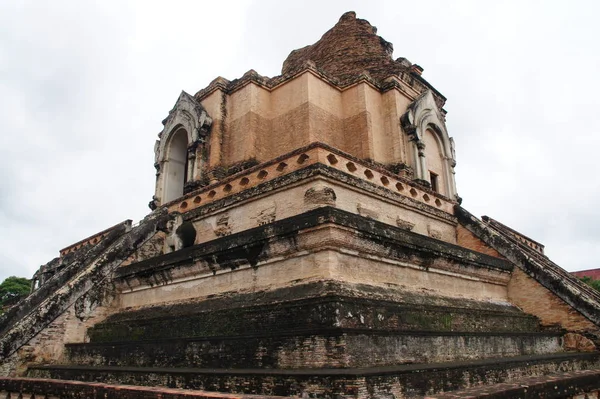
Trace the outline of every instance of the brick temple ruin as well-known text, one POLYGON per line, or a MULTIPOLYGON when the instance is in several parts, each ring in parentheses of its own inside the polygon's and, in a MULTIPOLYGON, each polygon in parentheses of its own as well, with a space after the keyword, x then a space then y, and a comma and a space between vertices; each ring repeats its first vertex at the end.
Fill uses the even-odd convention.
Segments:
POLYGON ((454 179, 455 147, 445 125, 444 96, 422 77, 423 69, 404 58, 392 59, 392 44, 378 36, 374 27, 349 11, 317 43, 292 52, 284 62, 281 75, 269 79, 252 70, 233 81, 219 77, 193 96, 183 91, 165 120, 155 147, 156 189, 150 205, 152 212, 137 225, 125 221, 61 250, 60 255, 35 273, 35 291, 0 319, 1 398, 224 398, 257 397, 350 398, 479 397, 483 387, 489 397, 596 398, 600 385, 600 295, 545 257, 543 245, 489 217, 477 218, 461 207, 454 179))

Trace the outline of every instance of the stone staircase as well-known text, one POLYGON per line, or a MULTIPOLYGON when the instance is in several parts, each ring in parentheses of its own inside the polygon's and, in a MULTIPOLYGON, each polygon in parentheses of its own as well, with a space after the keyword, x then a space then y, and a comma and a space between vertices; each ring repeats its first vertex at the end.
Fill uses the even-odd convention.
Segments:
MULTIPOLYGON (((334 280, 309 280, 287 286, 253 291, 231 291, 195 299, 122 309, 87 330, 89 342, 65 344, 64 357, 54 364, 30 365, 24 379, 6 379, 3 392, 53 397, 91 397, 158 398, 176 394, 231 398, 252 395, 287 397, 396 399, 455 393, 485 385, 500 392, 502 385, 550 375, 563 375, 565 379, 584 370, 592 376, 600 367, 600 352, 577 353, 564 351, 562 330, 543 328, 538 319, 505 301, 491 301, 444 296, 428 290, 414 291, 396 283, 383 286, 334 280)), ((157 213, 118 238, 70 279, 69 284, 51 294, 6 332, 2 339, 4 353, 13 353, 65 308, 94 290, 102 290, 101 282, 109 276, 115 284, 140 276, 151 280, 152 273, 164 273, 170 263, 185 265, 199 253, 206 255, 208 248, 223 246, 227 255, 252 248, 257 233, 248 234, 247 243, 232 235, 216 243, 203 244, 116 269, 115 265, 155 232, 169 216, 157 213)), ((477 259, 479 268, 510 269, 503 259, 489 258, 450 246, 453 254, 462 251, 465 261, 477 259)), ((439 255, 442 249, 434 246, 435 242, 423 242, 439 255)), ((409 239, 425 240, 411 233, 402 233, 409 239)), ((383 232, 389 236, 396 232, 386 226, 383 232)), ((337 221, 331 217, 322 219, 330 223, 337 221)), ((529 261, 541 262, 531 254, 529 261)), ((371 230, 378 226, 369 221, 371 230)))
POLYGON ((91 259, 95 259, 106 250, 120 237, 131 229, 131 221, 129 220, 113 227, 109 233, 93 247, 85 247, 61 257, 53 259, 45 266, 57 272, 41 286, 30 294, 15 306, 11 308, 0 317, 0 336, 2 336, 24 317, 37 307, 50 296, 63 287, 74 277, 84 269, 91 259))
POLYGON ((34 292, 18 305, 0 321, 0 356, 4 367, 10 366, 9 358, 60 315, 77 301, 94 294, 95 290, 100 292, 106 290, 102 283, 108 281, 114 270, 128 255, 155 233, 157 228, 161 223, 165 223, 168 217, 164 210, 159 210, 149 215, 137 226, 130 228, 129 223, 113 231, 110 235, 95 246, 88 250, 81 250, 68 256, 66 266, 38 290, 34 292))
MULTIPOLYGON (((240 308, 225 305, 219 298, 207 301, 125 311, 110 317, 87 332, 91 342, 66 345, 66 357, 62 364, 31 366, 28 371, 28 377, 189 389, 231 394, 334 398, 416 398, 441 392, 449 392, 485 384, 510 383, 519 379, 599 368, 600 352, 580 353, 562 351, 561 332, 543 330, 535 318, 505 304, 501 305, 461 302, 462 306, 448 303, 444 306, 405 303, 377 302, 376 313, 390 322, 386 323, 373 316, 372 301, 351 296, 352 289, 338 284, 313 284, 309 287, 298 288, 287 301, 273 301, 284 292, 266 292, 238 297, 236 303, 254 304, 240 308), (431 320, 443 320, 443 314, 450 320, 472 320, 459 330, 450 323, 431 324, 431 320), (362 316, 363 324, 354 324, 355 317, 343 319, 329 316, 350 313, 362 316), (282 323, 281 316, 292 315, 294 322, 282 323)), ((362 286, 354 288, 363 293, 369 290, 362 286)))
MULTIPOLYGON (((516 240, 513 236, 492 223, 482 221, 457 204, 455 208, 455 214, 461 224, 476 236, 530 276, 584 316, 597 326, 600 325, 600 293, 590 287, 543 255, 516 240)), ((600 337, 596 337, 596 341, 600 342, 600 337)))

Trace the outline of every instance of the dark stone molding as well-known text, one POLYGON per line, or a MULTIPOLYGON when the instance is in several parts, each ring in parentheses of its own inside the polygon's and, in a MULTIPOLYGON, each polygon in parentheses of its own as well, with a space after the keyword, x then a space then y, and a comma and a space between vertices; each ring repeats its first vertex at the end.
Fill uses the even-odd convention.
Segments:
POLYGON ((350 328, 317 328, 319 329, 289 331, 276 333, 270 332, 257 333, 240 335, 231 335, 200 337, 174 338, 155 339, 139 341, 121 341, 99 342, 77 343, 66 343, 65 348, 94 348, 126 346, 175 343, 198 342, 230 341, 279 337, 301 337, 324 336, 328 337, 364 335, 373 336, 408 336, 431 337, 550 337, 559 337, 563 333, 555 331, 543 332, 538 331, 532 332, 492 332, 486 331, 480 332, 466 331, 441 331, 381 330, 350 328))
MULTIPOLYGON (((0 377, 0 389, 4 393, 8 393, 7 397, 22 398, 28 397, 35 398, 75 398, 98 399, 215 399, 214 393, 201 391, 183 391, 179 389, 135 386, 98 383, 90 383, 74 381, 28 378, 12 378, 0 377)), ((259 395, 243 395, 231 393, 233 394, 221 394, 217 397, 223 399, 284 399, 280 397, 259 395)))
POLYGON ((235 337, 264 335, 265 331, 274 336, 353 332, 368 334, 378 334, 447 335, 451 334, 466 335, 526 335, 539 333, 554 334, 561 331, 541 331, 537 317, 521 313, 518 308, 471 300, 431 296, 427 297, 421 293, 398 292, 388 287, 360 286, 350 293, 343 283, 320 282, 252 293, 231 292, 215 298, 185 303, 167 303, 115 314, 87 331, 91 343, 144 342, 158 340, 235 337), (328 285, 328 290, 317 289, 328 285), (331 290, 340 287, 338 292, 331 290))
MULTIPOLYGON (((185 368, 85 366, 38 366, 30 368, 29 373, 33 377, 56 378, 67 380, 118 382, 125 381, 130 384, 145 385, 166 385, 173 387, 244 393, 260 393, 272 395, 329 398, 343 397, 376 399, 397 397, 397 394, 410 398, 462 389, 485 380, 513 383, 520 388, 524 388, 517 383, 524 377, 537 377, 543 374, 556 373, 551 383, 535 389, 535 398, 558 398, 557 392, 589 392, 600 387, 599 370, 578 371, 599 366, 600 355, 596 353, 564 353, 548 355, 531 355, 470 361, 422 364, 412 364, 363 368, 278 369, 240 368, 221 369, 217 368, 185 368)), ((516 396, 495 396, 501 398, 516 396)))
POLYGON ((314 307, 336 301, 347 304, 353 303, 368 306, 374 305, 394 308, 401 312, 407 309, 429 310, 439 312, 446 312, 450 310, 464 312, 475 312, 491 316, 507 315, 519 319, 531 319, 537 321, 535 317, 521 312, 518 308, 489 302, 445 297, 429 296, 429 301, 423 303, 423 295, 403 292, 399 301, 392 288, 385 288, 362 284, 351 284, 328 280, 308 283, 270 290, 263 290, 250 293, 226 293, 209 298, 195 299, 174 304, 169 303, 149 306, 140 310, 124 310, 111 316, 104 322, 129 324, 152 319, 160 319, 169 320, 187 316, 242 307, 252 307, 261 312, 265 306, 276 306, 282 309, 291 308, 304 305, 314 307))
POLYGON ((279 375, 302 376, 347 376, 351 377, 380 376, 398 374, 408 374, 448 370, 458 370, 468 368, 480 368, 484 370, 503 369, 509 366, 519 366, 526 362, 528 366, 546 362, 576 360, 587 361, 596 363, 600 361, 600 352, 584 353, 571 353, 567 352, 539 355, 527 355, 502 358, 436 363, 396 365, 365 368, 306 369, 221 369, 209 368, 205 369, 193 368, 130 367, 108 366, 66 365, 43 365, 29 367, 35 370, 51 370, 129 373, 141 373, 146 375, 154 373, 199 375, 200 374, 249 376, 254 375, 279 375))
POLYGON ((133 277, 137 275, 143 276, 198 260, 206 260, 210 263, 215 257, 221 257, 222 261, 233 260, 244 260, 253 267, 257 264, 263 248, 271 238, 288 236, 296 234, 301 230, 329 223, 354 229, 364 237, 415 251, 429 257, 445 257, 461 263, 476 267, 482 267, 504 271, 512 271, 512 265, 507 261, 405 230, 332 207, 322 207, 302 214, 220 238, 147 260, 118 268, 115 272, 115 278, 133 277))
POLYGON ((464 390, 430 395, 428 399, 454 399, 459 398, 482 399, 507 399, 512 398, 516 399, 525 398, 555 399, 576 398, 590 398, 594 397, 594 392, 600 389, 600 370, 586 370, 584 371, 573 371, 566 373, 554 373, 549 375, 532 377, 520 380, 516 383, 502 383, 493 385, 479 386, 472 387, 464 390))

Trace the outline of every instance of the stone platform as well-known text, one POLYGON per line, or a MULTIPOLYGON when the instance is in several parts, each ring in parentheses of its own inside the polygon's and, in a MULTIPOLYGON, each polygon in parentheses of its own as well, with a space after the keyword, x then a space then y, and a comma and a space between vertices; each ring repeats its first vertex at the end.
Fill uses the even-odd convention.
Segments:
POLYGON ((420 364, 354 369, 294 369, 290 370, 272 369, 207 369, 97 366, 41 366, 30 368, 29 376, 66 380, 95 381, 111 384, 130 384, 146 386, 158 386, 246 394, 276 395, 290 397, 306 396, 320 398, 371 398, 375 399, 418 398, 428 394, 457 390, 489 383, 512 383, 524 378, 539 377, 554 373, 574 372, 599 367, 600 353, 579 354, 564 353, 558 354, 489 359, 476 361, 420 364))
POLYGON ((376 34, 376 28, 349 11, 315 44, 291 52, 279 77, 267 78, 251 70, 235 81, 218 78, 193 96, 182 92, 165 119, 155 147, 156 190, 149 205, 153 211, 136 226, 127 221, 63 248, 59 257, 39 269, 37 290, 0 319, 0 374, 7 376, 28 376, 34 379, 3 379, 0 384, 9 396, 139 398, 232 397, 263 395, 341 399, 386 399, 415 398, 486 386, 517 397, 526 391, 498 386, 555 374, 556 390, 542 380, 533 383, 540 395, 573 395, 597 389, 588 383, 600 367, 600 295, 547 259, 543 245, 488 217, 481 221, 461 207, 454 177, 455 148, 446 128, 445 97, 421 77, 423 69, 403 58, 392 59, 392 45, 376 34))
POLYGON ((506 299, 506 289, 513 266, 499 256, 491 256, 329 206, 322 206, 306 212, 138 262, 127 263, 114 270, 112 279, 120 305, 119 310, 86 328, 84 342, 66 342, 61 358, 48 365, 29 365, 28 377, 189 389, 248 395, 303 396, 326 398, 412 398, 493 383, 512 382, 521 378, 599 368, 600 353, 577 353, 564 351, 562 329, 543 326, 537 317, 523 312, 506 299))
POLYGON ((459 398, 480 399, 504 399, 508 398, 537 399, 549 399, 553 398, 572 399, 596 399, 600 397, 600 370, 584 370, 571 372, 550 374, 545 376, 525 378, 511 383, 502 383, 489 386, 482 386, 445 394, 426 396, 425 399, 455 399, 459 398))
POLYGON ((256 395, 241 395, 191 390, 175 389, 160 387, 146 387, 122 385, 116 385, 75 381, 27 378, 10 378, 0 377, 0 398, 4 399, 19 398, 26 399, 40 397, 40 398, 55 399, 69 398, 74 399, 276 399, 280 397, 256 395))

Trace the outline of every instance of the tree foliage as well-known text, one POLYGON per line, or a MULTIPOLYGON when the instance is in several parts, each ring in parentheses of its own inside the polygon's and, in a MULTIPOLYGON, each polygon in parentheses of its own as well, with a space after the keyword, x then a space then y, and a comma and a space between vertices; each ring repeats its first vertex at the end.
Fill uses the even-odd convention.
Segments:
POLYGON ((29 279, 21 277, 12 276, 5 279, 0 285, 0 306, 4 307, 16 304, 20 299, 26 296, 30 293, 31 283, 29 279))
POLYGON ((582 281, 598 291, 600 291, 600 280, 596 280, 591 278, 587 276, 581 278, 582 281))

